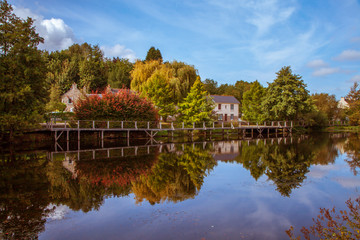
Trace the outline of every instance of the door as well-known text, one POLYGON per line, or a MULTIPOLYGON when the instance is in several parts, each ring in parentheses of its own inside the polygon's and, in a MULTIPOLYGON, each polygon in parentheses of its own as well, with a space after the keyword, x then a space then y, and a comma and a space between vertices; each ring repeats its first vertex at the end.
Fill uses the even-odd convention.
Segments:
POLYGON ((227 114, 225 114, 225 118, 224 121, 227 122, 227 114))

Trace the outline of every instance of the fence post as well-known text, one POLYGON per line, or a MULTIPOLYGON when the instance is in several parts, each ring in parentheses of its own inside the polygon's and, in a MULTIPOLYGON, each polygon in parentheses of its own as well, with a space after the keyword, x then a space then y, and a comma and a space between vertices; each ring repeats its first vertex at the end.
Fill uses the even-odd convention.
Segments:
POLYGON ((174 130, 173 122, 171 122, 171 128, 174 130))
POLYGON ((205 123, 204 121, 203 123, 203 128, 205 129, 206 128, 205 123))
POLYGON ((224 128, 224 122, 222 122, 222 128, 224 128))
POLYGON ((109 129, 109 121, 107 121, 107 129, 109 129))
POLYGON ((151 128, 149 126, 149 122, 147 122, 147 129, 151 128))
POLYGON ((162 129, 162 124, 160 120, 159 124, 159 128, 162 129))
POLYGON ((65 125, 65 130, 67 127, 67 121, 66 120, 64 121, 65 125))
POLYGON ((121 129, 123 129, 123 121, 121 121, 121 129))
POLYGON ((135 129, 137 129, 137 121, 135 121, 135 129))
POLYGON ((215 128, 215 122, 213 122, 212 126, 213 124, 213 128, 215 128))
POLYGON ((184 122, 182 122, 182 127, 184 130, 184 122))
POLYGON ((95 129, 95 121, 92 121, 92 128, 95 129))
POLYGON ((293 121, 291 121, 291 127, 293 127, 293 121))
POLYGON ((77 123, 77 127, 79 130, 80 126, 80 121, 78 119, 77 123))

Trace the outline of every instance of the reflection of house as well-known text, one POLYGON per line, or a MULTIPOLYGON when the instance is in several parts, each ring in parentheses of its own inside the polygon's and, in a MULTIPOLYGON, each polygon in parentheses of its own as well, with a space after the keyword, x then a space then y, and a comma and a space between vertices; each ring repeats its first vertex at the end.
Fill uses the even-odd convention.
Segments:
MULTIPOLYGON (((74 107, 74 103, 76 103, 81 97, 86 96, 90 96, 97 95, 101 97, 102 97, 102 94, 86 94, 86 89, 79 90, 76 83, 73 83, 69 91, 68 91, 62 95, 61 102, 65 104, 66 104, 65 112, 73 112, 74 107)), ((110 85, 109 84, 105 90, 105 92, 110 92, 114 94, 118 92, 120 90, 118 89, 114 89, 110 87, 110 85)))
POLYGON ((340 101, 338 103, 338 108, 344 109, 349 108, 349 104, 348 103, 344 97, 341 97, 340 101))
POLYGON ((231 96, 230 96, 211 95, 212 98, 216 105, 214 110, 218 117, 218 120, 227 122, 228 121, 236 121, 238 120, 239 110, 239 102, 235 97, 231 96))
POLYGON ((223 142, 218 142, 214 143, 214 149, 215 153, 213 157, 214 157, 215 160, 225 161, 226 160, 233 160, 238 156, 239 152, 240 141, 227 141, 223 142))
POLYGON ((63 167, 68 170, 68 171, 72 173, 72 176, 74 179, 77 178, 76 167, 76 160, 75 162, 76 157, 72 156, 65 156, 65 158, 63 162, 62 163, 63 167))

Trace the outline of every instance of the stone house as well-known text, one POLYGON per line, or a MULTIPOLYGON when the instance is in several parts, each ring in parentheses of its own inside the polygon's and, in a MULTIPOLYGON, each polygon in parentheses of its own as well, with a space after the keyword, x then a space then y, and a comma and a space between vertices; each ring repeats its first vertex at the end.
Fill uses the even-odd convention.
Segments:
POLYGON ((214 112, 216 113, 218 121, 222 121, 226 122, 231 121, 238 121, 239 113, 239 105, 240 103, 235 97, 231 96, 210 95, 211 98, 212 97, 215 104, 214 112))
MULTIPOLYGON (((74 108, 74 103, 75 103, 82 97, 96 95, 100 96, 101 99, 102 95, 103 94, 87 94, 86 88, 80 89, 79 90, 76 83, 73 83, 71 87, 67 92, 63 94, 60 101, 66 105, 65 112, 73 112, 74 108)), ((120 90, 109 87, 111 86, 109 84, 105 90, 106 92, 110 92, 114 94, 118 92, 120 90)))

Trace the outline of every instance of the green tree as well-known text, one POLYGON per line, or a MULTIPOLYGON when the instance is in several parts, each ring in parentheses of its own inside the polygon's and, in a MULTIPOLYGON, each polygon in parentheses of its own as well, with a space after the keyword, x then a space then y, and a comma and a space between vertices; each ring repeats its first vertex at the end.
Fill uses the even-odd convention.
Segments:
POLYGON ((208 94, 204 89, 203 83, 201 82, 199 77, 198 77, 187 96, 182 103, 179 104, 178 112, 180 116, 178 120, 183 122, 188 126, 195 122, 211 122, 212 120, 213 103, 208 94))
POLYGON ((46 111, 48 112, 57 111, 61 111, 65 110, 66 106, 65 104, 61 102, 61 91, 58 85, 56 84, 55 84, 51 86, 50 93, 50 100, 47 104, 46 107, 46 111))
POLYGON ((37 45, 44 40, 36 33, 32 18, 27 18, 27 20, 22 20, 12 13, 12 7, 6 1, 1 1, 0 14, 0 77, 1 81, 0 86, 0 126, 2 131, 9 131, 11 140, 15 131, 26 128, 39 121, 44 111, 45 104, 48 93, 45 87, 45 61, 41 51, 37 49, 37 45))
POLYGON ((349 108, 347 111, 348 116, 350 121, 350 124, 357 125, 359 125, 360 123, 360 87, 358 90, 358 86, 359 86, 357 82, 355 82, 350 91, 346 97, 347 100, 349 104, 349 108))
POLYGON ((310 112, 313 108, 309 94, 309 92, 306 88, 306 85, 303 81, 301 76, 292 73, 290 66, 286 66, 288 67, 283 67, 280 71, 276 73, 277 77, 274 82, 269 84, 265 96, 263 104, 263 110, 265 114, 267 119, 272 120, 294 120, 303 119, 305 114, 310 112))
POLYGON ((326 93, 317 93, 311 95, 311 98, 317 109, 325 114, 328 120, 332 120, 338 117, 339 115, 338 103, 336 100, 335 95, 330 95, 326 93))
POLYGON ((256 81, 252 83, 252 88, 251 86, 250 90, 246 91, 243 97, 243 110, 242 114, 243 119, 250 121, 254 121, 261 122, 265 119, 264 118, 261 105, 265 94, 265 88, 261 86, 261 84, 257 81, 256 81))
POLYGON ((146 57, 145 61, 157 60, 161 62, 163 61, 162 55, 159 49, 154 49, 156 48, 152 46, 148 51, 146 57))
POLYGON ((111 61, 106 62, 109 66, 108 82, 112 88, 130 88, 130 84, 131 80, 130 73, 134 67, 133 63, 132 63, 127 59, 119 58, 115 58, 111 61))
POLYGON ((88 90, 93 91, 101 91, 106 88, 107 82, 107 72, 104 65, 103 56, 102 52, 98 46, 94 46, 91 50, 87 57, 80 63, 79 71, 80 79, 81 86, 85 86, 88 90))
POLYGON ((166 81, 166 77, 158 70, 156 70, 154 74, 150 77, 145 88, 147 95, 153 102, 158 110, 159 115, 166 121, 168 116, 173 116, 176 112, 171 93, 171 89, 170 84, 166 81))
POLYGON ((204 89, 211 95, 218 95, 218 82, 212 79, 205 79, 204 83, 203 81, 204 87, 204 89))

